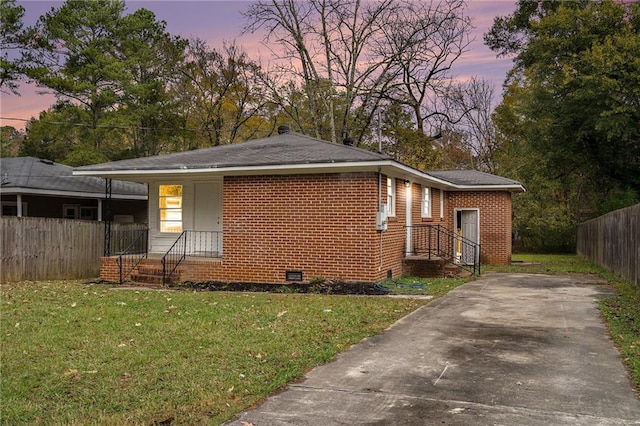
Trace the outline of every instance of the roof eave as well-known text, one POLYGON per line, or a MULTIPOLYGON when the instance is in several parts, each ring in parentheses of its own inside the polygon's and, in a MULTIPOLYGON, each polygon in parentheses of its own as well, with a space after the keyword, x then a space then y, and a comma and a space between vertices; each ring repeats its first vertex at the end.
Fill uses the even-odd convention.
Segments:
MULTIPOLYGON (((52 196, 60 197, 81 198, 102 199, 106 199, 105 193, 74 191, 47 190, 22 187, 16 187, 4 188, 3 186, 2 195, 29 195, 52 196)), ((147 200, 148 196, 147 195, 123 194, 112 193, 111 197, 112 199, 133 200, 147 200)))
POLYGON ((389 175, 421 181, 442 189, 460 191, 471 190, 475 191, 484 190, 497 191, 504 190, 514 192, 525 192, 523 185, 459 185, 417 170, 394 160, 387 160, 320 163, 243 166, 195 168, 99 170, 73 170, 73 176, 97 176, 105 178, 143 182, 153 181, 159 178, 181 178, 198 175, 219 176, 234 176, 243 175, 278 174, 356 172, 379 171, 389 175))

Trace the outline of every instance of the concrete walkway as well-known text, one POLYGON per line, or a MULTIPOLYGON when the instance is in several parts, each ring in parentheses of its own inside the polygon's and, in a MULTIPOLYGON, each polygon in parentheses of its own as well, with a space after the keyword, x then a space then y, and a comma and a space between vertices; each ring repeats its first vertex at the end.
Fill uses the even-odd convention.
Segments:
POLYGON ((596 300, 613 294, 609 287, 601 285, 585 285, 591 278, 583 276, 557 276, 518 274, 491 274, 457 289, 402 319, 382 334, 366 339, 340 355, 332 362, 314 369, 301 381, 270 397, 260 407, 238 414, 229 425, 426 425, 640 425, 640 400, 634 392, 618 352, 609 338, 596 306, 596 300))

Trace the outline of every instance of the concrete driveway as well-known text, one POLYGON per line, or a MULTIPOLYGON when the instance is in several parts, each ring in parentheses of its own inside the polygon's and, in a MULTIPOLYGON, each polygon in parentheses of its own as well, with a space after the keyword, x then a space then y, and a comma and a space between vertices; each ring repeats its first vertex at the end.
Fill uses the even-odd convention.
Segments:
POLYGON ((299 382, 290 385, 282 392, 268 398, 262 405, 238 415, 228 425, 434 425, 640 425, 640 400, 634 392, 618 352, 609 338, 596 306, 596 300, 610 296, 613 290, 603 285, 593 285, 593 278, 582 276, 556 276, 521 274, 490 274, 457 289, 402 319, 382 334, 366 339, 340 355, 332 362, 313 369, 299 382))

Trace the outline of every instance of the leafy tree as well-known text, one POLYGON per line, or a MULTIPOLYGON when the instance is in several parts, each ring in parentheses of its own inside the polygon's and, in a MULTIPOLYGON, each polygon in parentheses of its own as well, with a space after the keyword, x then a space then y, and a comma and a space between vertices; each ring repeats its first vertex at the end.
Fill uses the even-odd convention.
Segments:
POLYGON ((15 4, 15 0, 0 0, 0 92, 18 94, 18 82, 20 75, 21 61, 19 56, 19 52, 23 46, 22 27, 22 20, 24 13, 24 7, 15 4))
POLYGON ((171 150, 172 130, 176 122, 175 103, 171 90, 178 80, 177 71, 184 59, 184 51, 187 41, 166 33, 166 23, 157 21, 153 13, 145 9, 140 9, 132 14, 124 16, 118 28, 118 38, 122 41, 116 53, 124 65, 125 76, 122 80, 122 99, 117 111, 120 124, 130 125, 132 145, 129 151, 132 157, 155 155, 166 149, 171 150))
POLYGON ((426 135, 414 125, 411 112, 406 110, 406 107, 399 104, 392 104, 385 112, 381 128, 381 135, 384 139, 383 151, 397 160, 415 168, 421 170, 432 170, 436 168, 440 168, 441 160, 441 151, 435 149, 433 138, 426 135))
POLYGON ((541 2, 520 1, 518 11, 509 17, 496 19, 491 33, 485 38, 498 53, 515 53, 514 64, 502 103, 497 109, 494 118, 498 128, 497 171, 520 180, 529 188, 529 192, 514 198, 514 229, 527 238, 528 244, 537 249, 572 249, 576 224, 624 203, 637 203, 640 186, 640 8, 638 3, 624 4, 611 1, 593 2, 541 2))
POLYGON ((197 130, 195 137, 197 146, 214 146, 246 140, 264 133, 268 125, 262 117, 263 111, 268 102, 264 87, 265 76, 259 64, 250 59, 246 53, 234 43, 226 44, 220 50, 211 48, 203 40, 195 39, 190 42, 187 48, 186 63, 180 70, 182 76, 175 95, 183 98, 185 124, 197 130))
MULTIPOLYGON (((530 101, 523 113, 532 123, 537 123, 541 129, 538 137, 529 141, 536 149, 546 153, 551 167, 563 173, 578 169, 595 179, 604 179, 618 185, 628 185, 636 191, 640 191, 640 28, 640 3, 622 4, 611 1, 597 2, 568 2, 559 4, 538 21, 529 23, 528 41, 515 59, 516 65, 514 72, 522 76, 519 82, 526 88, 530 101)), ((505 42, 505 49, 511 45, 505 42)))
POLYGON ((24 138, 24 133, 19 131, 15 128, 11 126, 2 126, 0 129, 0 157, 6 158, 7 157, 12 157, 16 156, 24 138))
POLYGON ((91 142, 92 130, 89 126, 78 125, 78 123, 86 123, 89 119, 89 111, 79 106, 74 105, 68 102, 59 102, 47 111, 41 112, 37 120, 33 119, 27 123, 26 132, 27 136, 20 148, 19 155, 24 156, 31 156, 48 159, 64 164, 76 166, 98 163, 109 160, 108 157, 94 147, 91 142), (80 161, 81 158, 88 161, 84 163, 80 161))
MULTIPOLYGON (((126 74, 125 65, 118 56, 116 50, 121 41, 117 35, 125 5, 123 1, 115 0, 85 1, 69 0, 57 9, 53 9, 40 18, 36 26, 30 29, 35 45, 29 56, 30 65, 26 73, 41 86, 51 89, 59 100, 67 100, 80 104, 89 111, 91 128, 96 130, 106 112, 114 109, 119 102, 122 94, 121 82, 126 74)), ((95 131, 92 138, 95 149, 99 149, 103 140, 103 132, 95 131)))

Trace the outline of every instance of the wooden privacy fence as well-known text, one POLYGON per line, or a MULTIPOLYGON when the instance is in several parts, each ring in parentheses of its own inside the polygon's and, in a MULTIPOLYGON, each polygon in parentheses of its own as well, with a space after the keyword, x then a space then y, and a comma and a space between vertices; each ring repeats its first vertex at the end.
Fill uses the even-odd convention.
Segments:
POLYGON ((577 235, 577 252, 591 261, 612 271, 619 274, 637 286, 640 286, 640 203, 633 206, 615 211, 579 225, 577 235))
MULTIPOLYGON (((104 251, 104 237, 105 227, 103 222, 29 217, 0 217, 0 231, 2 244, 0 248, 1 256, 0 282, 27 280, 90 278, 99 276, 100 260, 104 251)), ((142 224, 112 224, 112 230, 147 228, 142 224)))

